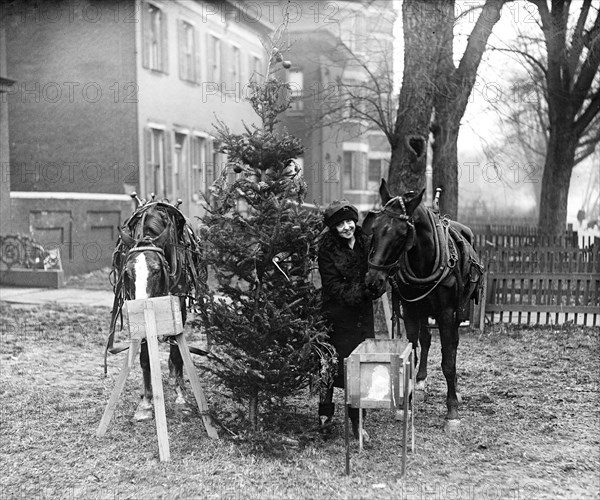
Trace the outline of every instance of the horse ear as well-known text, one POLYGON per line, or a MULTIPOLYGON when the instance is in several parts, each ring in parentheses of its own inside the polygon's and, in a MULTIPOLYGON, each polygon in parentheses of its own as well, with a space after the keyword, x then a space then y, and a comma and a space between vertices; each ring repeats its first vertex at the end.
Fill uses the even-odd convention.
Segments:
POLYGON ((127 247, 131 248, 135 246, 137 242, 134 238, 124 232, 123 231, 121 227, 118 228, 118 229, 120 236, 121 239, 127 247))
POLYGON ((379 190, 380 195, 382 204, 384 207, 391 198, 385 179, 382 178, 381 183, 379 190))
POLYGON ((412 215, 414 211, 421 202, 424 194, 425 193, 425 189, 423 189, 420 193, 414 196, 410 199, 409 200, 405 200, 405 204, 407 213, 407 215, 411 216, 412 215))
POLYGON ((369 211, 364 220, 361 227, 364 234, 369 235, 373 234, 372 233, 372 226, 379 212, 373 211, 369 211))

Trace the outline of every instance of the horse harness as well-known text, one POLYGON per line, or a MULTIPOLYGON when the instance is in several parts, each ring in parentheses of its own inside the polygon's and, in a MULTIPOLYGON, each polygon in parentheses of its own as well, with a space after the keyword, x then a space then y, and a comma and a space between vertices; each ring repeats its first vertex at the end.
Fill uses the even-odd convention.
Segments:
POLYGON ((433 234, 435 253, 433 271, 429 276, 422 278, 415 275, 408 258, 408 252, 414 245, 416 235, 413 217, 408 215, 402 196, 398 196, 388 201, 382 210, 389 218, 405 221, 408 227, 408 233, 405 244, 397 260, 389 265, 380 265, 369 262, 369 267, 376 270, 386 272, 392 287, 392 303, 395 315, 401 317, 399 298, 404 302, 413 303, 423 300, 433 292, 450 274, 454 273, 457 280, 459 303, 459 310, 464 308, 476 286, 483 271, 482 267, 472 254, 466 250, 466 246, 471 244, 451 224, 451 220, 446 216, 440 217, 438 210, 426 208, 426 213, 430 223, 434 229, 433 234), (463 297, 465 286, 462 272, 469 263, 477 269, 475 278, 471 277, 469 290, 464 301, 463 297), (400 292, 401 287, 409 287, 425 290, 416 297, 406 297, 400 292), (459 262, 459 245, 464 257, 463 262, 459 262), (400 210, 396 207, 394 201, 400 206, 400 210))
POLYGON ((122 226, 127 229, 135 221, 135 226, 130 229, 134 234, 128 235, 119 229, 120 237, 113 254, 113 269, 111 276, 116 277, 113 283, 114 297, 109 333, 106 346, 104 369, 106 375, 107 369, 107 352, 115 354, 128 349, 127 345, 113 347, 114 339, 118 320, 123 324, 122 308, 124 301, 130 299, 124 285, 125 268, 132 257, 142 252, 153 252, 159 257, 167 293, 179 296, 188 296, 188 290, 190 281, 194 288, 195 295, 192 299, 198 300, 206 285, 205 280, 194 264, 201 261, 201 250, 195 236, 185 222, 185 218, 177 208, 165 203, 159 202, 140 206, 128 220, 122 226), (154 238, 143 235, 148 209, 151 205, 155 205, 160 209, 167 210, 168 222, 162 234, 154 238), (171 259, 168 259, 164 248, 156 244, 158 239, 160 243, 165 232, 168 237, 174 229, 172 218, 180 217, 181 234, 179 239, 183 239, 183 244, 173 241, 168 241, 164 244, 169 246, 171 259))

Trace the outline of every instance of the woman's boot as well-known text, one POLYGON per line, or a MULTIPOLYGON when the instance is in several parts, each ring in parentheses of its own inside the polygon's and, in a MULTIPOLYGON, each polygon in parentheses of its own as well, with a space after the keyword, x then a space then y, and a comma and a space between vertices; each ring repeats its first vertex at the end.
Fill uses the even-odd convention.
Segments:
POLYGON ((333 417, 335 409, 334 403, 320 403, 318 411, 319 421, 319 431, 323 436, 328 436, 332 433, 333 423, 333 417))
MULTIPOLYGON (((349 414, 352 426, 352 431, 355 438, 359 440, 359 409, 350 407, 349 410, 349 414)), ((369 435, 365 429, 363 428, 362 432, 363 436, 363 442, 368 442, 370 439, 369 435)), ((363 409, 363 424, 366 415, 366 411, 367 410, 363 409)))

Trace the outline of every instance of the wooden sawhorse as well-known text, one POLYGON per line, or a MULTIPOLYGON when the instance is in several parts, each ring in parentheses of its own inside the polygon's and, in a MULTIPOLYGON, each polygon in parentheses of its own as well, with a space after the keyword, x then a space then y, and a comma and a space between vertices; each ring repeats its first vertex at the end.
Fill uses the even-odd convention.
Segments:
POLYGON ((175 296, 168 296, 137 300, 125 301, 124 308, 125 325, 131 339, 131 345, 97 430, 96 437, 103 437, 107 430, 128 376, 139 352, 142 340, 146 339, 148 348, 156 425, 160 460, 167 462, 170 458, 170 454, 159 353, 157 333, 160 329, 161 335, 174 336, 180 351, 205 428, 210 438, 218 439, 218 433, 208 413, 208 405, 192 360, 187 342, 184 335, 179 299, 175 296))

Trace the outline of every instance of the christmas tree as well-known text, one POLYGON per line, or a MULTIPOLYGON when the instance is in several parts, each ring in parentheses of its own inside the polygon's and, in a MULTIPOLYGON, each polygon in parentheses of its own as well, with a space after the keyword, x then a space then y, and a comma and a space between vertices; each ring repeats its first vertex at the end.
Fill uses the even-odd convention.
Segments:
POLYGON ((227 167, 212 187, 213 201, 202 221, 200 236, 208 245, 207 259, 217 278, 218 288, 209 295, 203 321, 212 344, 210 369, 228 389, 235 400, 248 405, 248 418, 253 428, 257 429, 261 400, 282 400, 308 385, 317 390, 335 370, 333 347, 326 342, 326 329, 320 314, 319 294, 310 278, 315 267, 318 237, 322 228, 321 216, 302 207, 307 186, 295 161, 303 152, 302 143, 282 128, 277 117, 290 106, 290 87, 276 76, 291 64, 283 59, 284 50, 278 47, 282 31, 281 27, 273 37, 262 43, 270 55, 265 75, 254 75, 250 83, 249 101, 260 120, 259 124, 244 125, 245 132, 236 135, 220 121, 217 126, 222 152, 228 155, 227 167))

